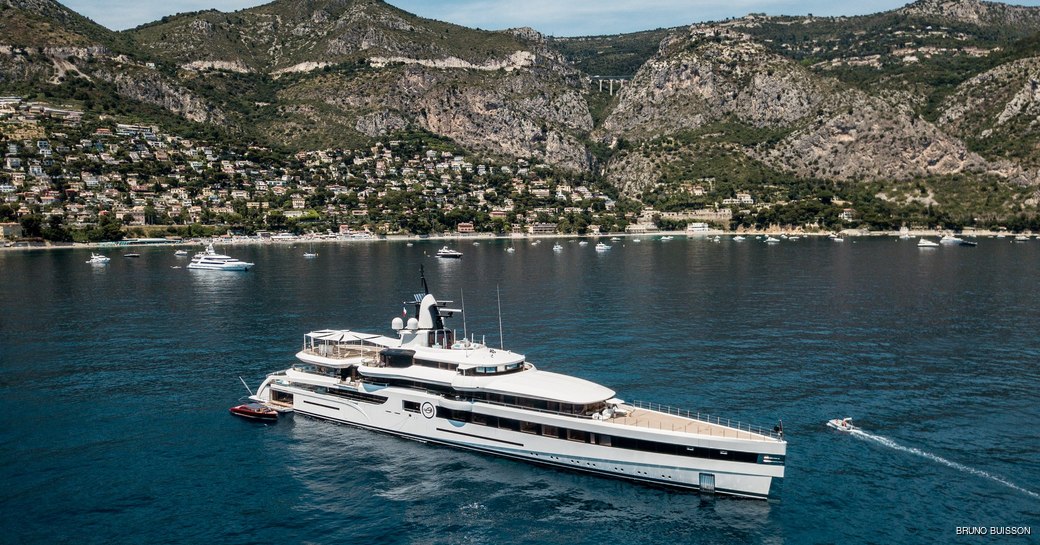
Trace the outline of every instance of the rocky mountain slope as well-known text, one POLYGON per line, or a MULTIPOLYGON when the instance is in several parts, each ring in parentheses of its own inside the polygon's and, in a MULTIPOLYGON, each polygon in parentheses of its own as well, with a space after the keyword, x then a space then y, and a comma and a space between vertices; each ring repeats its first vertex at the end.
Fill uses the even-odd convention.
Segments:
POLYGON ((187 73, 201 85, 213 85, 228 72, 247 74, 256 86, 265 86, 273 90, 266 99, 239 106, 238 110, 266 109, 255 125, 265 137, 299 147, 335 145, 335 134, 368 137, 407 128, 418 128, 447 137, 471 149, 511 156, 524 156, 581 171, 590 167, 582 139, 592 128, 588 108, 582 96, 583 84, 577 73, 532 30, 489 32, 419 18, 376 0, 279 1, 230 14, 209 11, 172 17, 130 32, 142 49, 187 73))
POLYGON ((1011 184, 1036 184, 1040 176, 1038 82, 1040 9, 969 0, 921 0, 898 10, 860 17, 751 17, 629 35, 547 40, 530 29, 490 32, 420 18, 377 0, 282 0, 232 13, 209 11, 176 15, 123 33, 110 32, 51 0, 0 0, 0 93, 44 95, 66 99, 74 106, 110 109, 152 121, 224 130, 239 138, 298 149, 349 146, 400 130, 421 130, 447 138, 474 151, 543 162, 571 171, 602 174, 630 195, 672 190, 689 181, 708 177, 720 184, 782 184, 795 179, 823 179, 850 183, 958 176, 995 178, 1011 184), (598 90, 590 75, 632 76, 616 97, 598 90))

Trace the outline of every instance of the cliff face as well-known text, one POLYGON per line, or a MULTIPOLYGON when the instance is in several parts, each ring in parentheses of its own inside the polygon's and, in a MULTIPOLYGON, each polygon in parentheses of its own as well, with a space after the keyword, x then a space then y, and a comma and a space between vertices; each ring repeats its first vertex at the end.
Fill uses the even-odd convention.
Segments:
POLYGON ((617 105, 603 124, 603 131, 612 136, 647 138, 702 126, 729 115, 754 126, 783 126, 795 124, 813 113, 824 104, 834 103, 834 84, 812 76, 809 72, 787 59, 771 54, 747 36, 720 27, 696 26, 683 35, 674 35, 663 42, 659 53, 642 67, 630 83, 619 92, 617 105))
MULTIPOLYGON (((517 157, 530 157, 575 170, 586 170, 589 166, 584 145, 574 136, 592 129, 592 120, 582 96, 570 87, 560 86, 550 91, 545 89, 545 83, 537 74, 524 70, 483 73, 451 69, 433 69, 418 65, 400 65, 354 77, 333 74, 307 79, 287 88, 279 94, 280 102, 321 105, 308 112, 335 111, 343 127, 370 136, 414 126, 448 137, 471 149, 517 157), (383 92, 373 94, 372 88, 383 92)), ((267 129, 274 134, 296 121, 285 116, 267 129)))
POLYGON ((978 75, 959 85, 955 91, 942 102, 938 124, 942 129, 998 156, 1004 157, 1034 172, 1040 168, 1040 57, 1029 57, 1002 65, 978 75))
MULTIPOLYGON (((774 141, 748 143, 735 149, 774 168, 801 176, 846 180, 892 179, 903 180, 918 176, 948 175, 968 172, 994 174, 1019 182, 1034 182, 1036 178, 1008 161, 988 161, 968 149, 964 142, 917 115, 910 104, 893 104, 891 98, 877 97, 819 75, 786 58, 771 53, 747 35, 721 26, 694 26, 684 35, 675 35, 663 43, 658 54, 645 64, 619 95, 617 106, 601 127, 607 138, 654 139, 692 131, 723 121, 772 130, 774 141)), ((657 181, 655 171, 670 161, 637 160, 627 153, 621 165, 607 165, 613 180, 630 193, 639 193, 657 181)), ((1015 103, 1016 111, 1028 111, 1030 86, 1021 86, 1023 94, 1015 103)))
POLYGON ((1028 31, 1035 31, 1040 28, 1040 11, 1033 8, 976 0, 919 0, 900 9, 898 13, 908 16, 927 18, 949 23, 953 22, 977 25, 1020 29, 1028 31))

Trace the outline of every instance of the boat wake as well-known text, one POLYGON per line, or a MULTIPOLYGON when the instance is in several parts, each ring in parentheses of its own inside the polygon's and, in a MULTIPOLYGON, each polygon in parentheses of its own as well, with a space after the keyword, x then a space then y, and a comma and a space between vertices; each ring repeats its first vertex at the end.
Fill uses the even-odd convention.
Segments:
POLYGON ((1023 488, 1001 476, 948 460, 937 455, 912 447, 906 447, 886 437, 870 433, 857 428, 848 432, 852 435, 862 439, 872 441, 890 448, 923 457, 960 471, 992 480, 1035 498, 1040 499, 1040 495, 1036 492, 1023 488))

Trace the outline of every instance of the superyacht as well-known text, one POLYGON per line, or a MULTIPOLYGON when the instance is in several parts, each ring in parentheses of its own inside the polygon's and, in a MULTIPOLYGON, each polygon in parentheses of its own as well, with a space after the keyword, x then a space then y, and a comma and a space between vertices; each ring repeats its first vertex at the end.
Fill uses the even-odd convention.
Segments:
POLYGON ((241 261, 226 255, 216 253, 212 244, 209 244, 205 251, 197 253, 186 268, 193 269, 214 270, 235 271, 243 271, 247 270, 255 264, 241 261))
POLYGON ((538 463, 676 488, 755 498, 767 498, 784 475, 786 448, 782 425, 768 430, 654 404, 622 401, 611 389, 583 379, 541 370, 520 354, 487 346, 473 338, 458 338, 444 321, 462 310, 450 308, 430 294, 424 277, 421 291, 404 304, 415 308, 413 317, 391 319, 392 336, 346 330, 318 330, 305 334, 293 367, 268 375, 252 399, 280 411, 289 411, 413 439, 538 463))

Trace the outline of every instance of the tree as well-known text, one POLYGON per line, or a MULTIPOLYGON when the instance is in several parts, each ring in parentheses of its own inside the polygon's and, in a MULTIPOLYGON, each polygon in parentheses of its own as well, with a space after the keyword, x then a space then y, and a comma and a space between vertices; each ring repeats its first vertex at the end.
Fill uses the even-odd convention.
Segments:
POLYGON ((57 215, 51 215, 48 219, 48 223, 47 227, 43 229, 43 237, 48 240, 59 242, 69 242, 73 240, 72 234, 64 225, 64 217, 57 215))
POLYGON ((38 214, 30 214, 22 217, 19 221, 21 225, 24 237, 31 238, 37 238, 42 236, 43 220, 42 216, 38 214))

